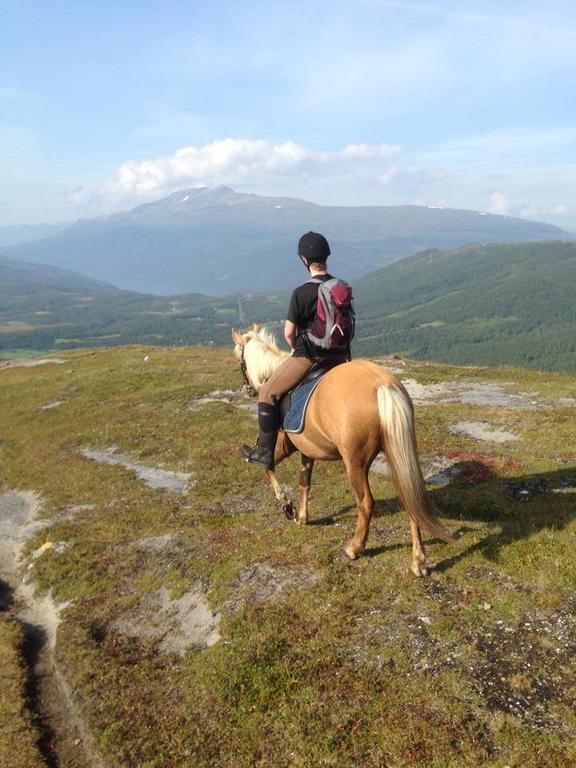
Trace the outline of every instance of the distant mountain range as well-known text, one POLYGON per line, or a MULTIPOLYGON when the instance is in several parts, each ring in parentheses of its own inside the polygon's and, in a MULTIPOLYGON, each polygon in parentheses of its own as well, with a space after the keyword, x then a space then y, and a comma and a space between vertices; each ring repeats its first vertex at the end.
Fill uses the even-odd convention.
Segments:
POLYGON ((5 310, 8 305, 23 298, 26 301, 41 301, 46 299, 53 290, 59 293, 119 293, 118 289, 112 285, 66 270, 51 266, 24 262, 0 256, 0 310, 5 310))
POLYGON ((2 248, 2 254, 11 258, 69 269, 127 290, 163 295, 191 292, 219 295, 248 291, 272 291, 284 286, 292 289, 305 274, 296 256, 297 241, 301 234, 311 229, 325 233, 332 246, 331 269, 352 279, 428 248, 454 248, 467 243, 521 242, 551 240, 575 240, 576 236, 551 225, 473 211, 411 206, 377 207, 340 207, 322 206, 296 199, 237 193, 226 187, 185 190, 125 212, 90 220, 80 221, 47 238, 2 248))
POLYGON ((58 223, 56 224, 20 225, 0 226, 0 248, 4 248, 13 245, 26 243, 44 239, 58 233, 72 224, 68 223, 58 223))
MULTIPOLYGON (((506 364, 553 370, 576 371, 576 303, 573 296, 576 279, 576 243, 557 241, 540 243, 473 245, 451 250, 429 250, 390 265, 353 281, 358 321, 354 350, 356 356, 396 353, 409 357, 467 364, 506 364)), ((161 297, 122 291, 63 271, 0 259, 0 350, 29 349, 55 349, 135 343, 169 345, 212 344, 229 346, 231 327, 247 328, 254 322, 269 323, 282 339, 281 329, 289 298, 288 292, 248 293, 216 298, 195 294, 161 297)))

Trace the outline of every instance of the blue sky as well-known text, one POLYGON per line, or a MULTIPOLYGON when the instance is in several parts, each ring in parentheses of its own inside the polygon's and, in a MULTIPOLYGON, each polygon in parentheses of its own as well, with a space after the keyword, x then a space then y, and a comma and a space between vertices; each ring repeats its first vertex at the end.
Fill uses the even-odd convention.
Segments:
POLYGON ((228 185, 239 191, 296 196, 326 204, 369 205, 421 204, 477 209, 576 226, 576 4, 567 1, 435 2, 368 0, 255 1, 153 0, 0 0, 0 224, 69 220, 116 211, 187 187, 228 185))

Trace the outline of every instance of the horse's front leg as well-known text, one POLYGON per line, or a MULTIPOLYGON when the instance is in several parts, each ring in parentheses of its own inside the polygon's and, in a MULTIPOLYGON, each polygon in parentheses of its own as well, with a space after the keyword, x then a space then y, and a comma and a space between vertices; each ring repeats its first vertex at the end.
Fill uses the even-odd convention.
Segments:
POLYGON ((311 481, 311 477, 314 464, 314 460, 301 453, 301 465, 299 479, 299 506, 297 520, 297 524, 307 524, 309 511, 309 497, 311 481))
POLYGON ((293 502, 288 497, 282 488, 273 469, 267 469, 266 472, 272 486, 275 495, 280 505, 283 512, 287 518, 293 520, 295 517, 293 502))
MULTIPOLYGON (((287 496, 279 482, 277 477, 273 469, 269 469, 265 471, 270 482, 276 498, 280 505, 282 511, 287 518, 293 520, 295 517, 294 509, 292 500, 287 496)), ((279 434, 275 450, 274 461, 276 465, 295 451, 295 448, 285 433, 282 430, 279 434)))
POLYGON ((419 577, 428 576, 428 570, 426 566, 426 556, 424 546, 422 542, 421 533, 419 526, 411 517, 410 520, 410 524, 412 540, 412 559, 410 568, 413 574, 419 577))

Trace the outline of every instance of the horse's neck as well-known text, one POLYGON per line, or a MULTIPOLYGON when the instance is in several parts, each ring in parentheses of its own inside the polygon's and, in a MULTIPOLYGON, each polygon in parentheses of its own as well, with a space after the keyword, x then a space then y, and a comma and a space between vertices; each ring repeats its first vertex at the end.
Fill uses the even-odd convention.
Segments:
POLYGON ((258 391, 262 385, 289 355, 278 348, 273 349, 259 341, 246 345, 245 352, 245 360, 249 377, 258 391))

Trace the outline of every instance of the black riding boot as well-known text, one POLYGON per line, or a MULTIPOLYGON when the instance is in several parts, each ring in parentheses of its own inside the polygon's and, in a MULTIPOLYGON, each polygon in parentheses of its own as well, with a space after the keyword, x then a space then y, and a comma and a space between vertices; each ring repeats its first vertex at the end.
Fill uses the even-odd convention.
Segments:
POLYGON ((268 469, 273 469, 274 465, 274 453, 280 422, 278 411, 276 407, 267 403, 258 403, 259 436, 256 446, 253 448, 245 444, 241 446, 240 451, 247 461, 261 464, 268 469))

